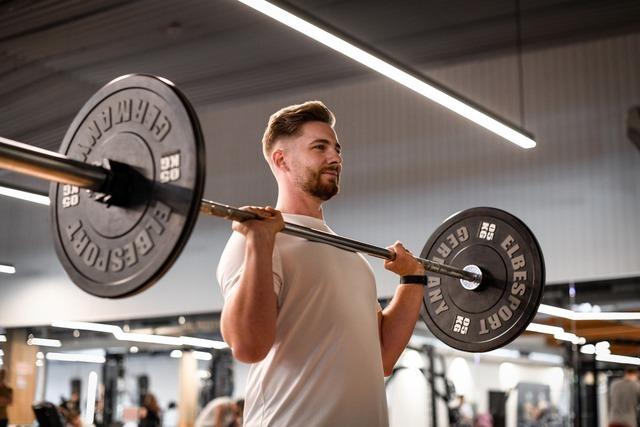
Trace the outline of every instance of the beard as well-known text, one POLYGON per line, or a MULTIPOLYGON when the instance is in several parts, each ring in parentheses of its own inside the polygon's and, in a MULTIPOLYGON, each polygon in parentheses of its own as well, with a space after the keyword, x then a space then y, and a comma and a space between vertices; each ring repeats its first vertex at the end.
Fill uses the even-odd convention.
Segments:
POLYGON ((329 168, 324 168, 317 171, 307 168, 304 177, 301 178, 299 182, 300 188, 307 193, 323 201, 327 201, 339 192, 339 174, 334 178, 336 179, 324 183, 322 173, 328 170, 338 171, 338 169, 334 167, 327 167, 329 168))

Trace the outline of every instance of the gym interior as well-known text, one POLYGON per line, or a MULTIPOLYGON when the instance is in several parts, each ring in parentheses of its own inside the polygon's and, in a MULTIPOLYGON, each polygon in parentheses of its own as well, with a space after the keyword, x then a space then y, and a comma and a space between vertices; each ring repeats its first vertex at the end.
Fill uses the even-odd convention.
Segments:
MULTIPOLYGON (((215 271, 232 229, 228 211, 207 216, 202 198, 233 207, 275 205, 278 191, 260 144, 269 115, 283 106, 321 99, 334 113, 343 157, 339 194, 324 206, 324 218, 336 234, 383 249, 400 239, 415 255, 433 261, 420 314, 408 344, 384 383, 389 426, 606 426, 612 424, 612 385, 640 366, 640 2, 630 0, 592 1, 534 0, 431 1, 297 0, 262 2, 227 0, 151 1, 6 0, 0 3, 0 216, 0 363, 13 396, 5 406, 9 425, 144 426, 146 398, 153 395, 159 416, 154 425, 173 427, 239 425, 250 366, 235 359, 220 330, 223 299, 215 271), (100 257, 69 250, 70 223, 58 206, 88 192, 84 183, 69 188, 69 176, 85 177, 105 170, 105 163, 70 155, 88 166, 65 164, 50 153, 69 153, 77 126, 107 92, 124 90, 130 74, 140 74, 162 96, 175 85, 186 108, 164 123, 159 113, 148 127, 160 141, 164 130, 191 132, 198 147, 180 147, 184 168, 174 177, 171 158, 158 159, 160 189, 193 172, 191 186, 170 197, 186 198, 183 223, 163 228, 173 239, 162 259, 146 261, 135 238, 139 269, 88 280, 82 261, 98 266, 100 257), (500 239, 508 260, 495 272, 485 265, 484 251, 452 232, 478 216, 484 237, 497 222, 528 242, 520 248, 500 239), (319 41, 307 30, 268 15, 263 3, 280 8, 364 53, 349 58, 335 38, 319 41), (484 277, 476 281, 435 272, 441 263, 466 272, 475 253, 484 277), (532 266, 522 299, 514 281, 518 249, 532 266), (201 420, 213 401, 225 406, 224 422, 201 420), (440 317, 445 301, 455 323, 445 324, 440 317)), ((121 220, 136 222, 127 209, 98 198, 92 198, 85 214, 96 229, 118 228, 121 220)), ((373 270, 380 307, 390 305, 399 277, 385 269, 380 256, 365 256, 373 270)), ((126 149, 111 158, 127 163, 126 149)), ((138 187, 130 185, 124 191, 128 198, 138 187)))

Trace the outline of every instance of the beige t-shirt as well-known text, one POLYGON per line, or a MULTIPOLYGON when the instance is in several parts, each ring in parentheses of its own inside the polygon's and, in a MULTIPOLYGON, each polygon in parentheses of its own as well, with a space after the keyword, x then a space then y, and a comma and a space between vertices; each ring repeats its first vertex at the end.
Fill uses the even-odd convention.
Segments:
MULTIPOLYGON (((247 383, 244 418, 245 426, 388 426, 384 379, 377 319, 378 305, 373 271, 362 255, 300 238, 278 233, 273 256, 274 289, 277 295, 278 311, 275 342, 264 361, 251 365, 247 383)), ((233 233, 221 257, 217 275, 225 300, 229 299, 242 272, 244 256, 244 237, 238 233, 233 233)), ((305 216, 285 214, 285 221, 333 233, 322 220, 305 216)))

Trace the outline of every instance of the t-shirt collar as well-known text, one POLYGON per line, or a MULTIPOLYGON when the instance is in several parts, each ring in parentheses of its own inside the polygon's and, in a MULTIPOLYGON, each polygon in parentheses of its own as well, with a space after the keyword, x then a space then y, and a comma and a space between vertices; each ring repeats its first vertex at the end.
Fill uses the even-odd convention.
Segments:
POLYGON ((283 217, 285 221, 295 224, 307 227, 325 231, 330 231, 329 227, 326 224, 323 219, 321 219, 309 216, 295 214, 283 213, 283 217))

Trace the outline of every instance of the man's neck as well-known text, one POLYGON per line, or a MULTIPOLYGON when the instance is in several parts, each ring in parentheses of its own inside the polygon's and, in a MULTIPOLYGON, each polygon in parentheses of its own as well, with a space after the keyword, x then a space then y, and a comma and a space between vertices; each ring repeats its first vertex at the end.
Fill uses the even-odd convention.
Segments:
POLYGON ((323 220, 322 201, 301 191, 298 191, 293 194, 290 192, 279 191, 278 199, 276 207, 279 210, 284 213, 309 216, 323 220))

